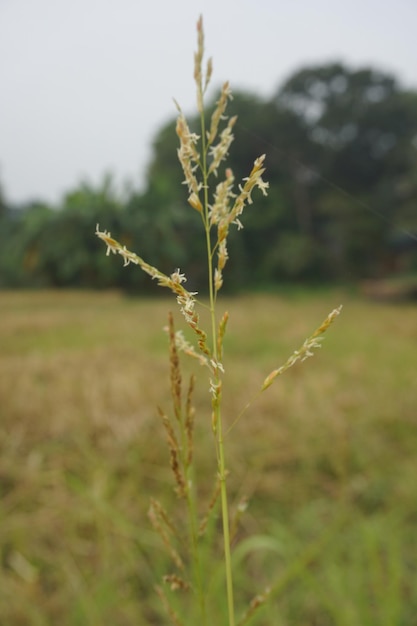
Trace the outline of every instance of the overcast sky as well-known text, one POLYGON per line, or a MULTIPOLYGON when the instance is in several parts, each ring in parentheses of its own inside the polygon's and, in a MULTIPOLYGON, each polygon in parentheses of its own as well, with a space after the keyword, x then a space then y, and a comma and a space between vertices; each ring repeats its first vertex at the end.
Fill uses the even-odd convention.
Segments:
POLYGON ((140 187, 151 152, 152 138, 164 122, 176 115, 172 99, 176 98, 186 112, 194 112, 193 55, 196 45, 195 24, 200 12, 204 16, 207 54, 214 58, 213 84, 218 85, 228 78, 233 88, 245 88, 269 98, 284 79, 301 66, 339 59, 356 67, 368 64, 395 73, 405 86, 417 87, 417 0, 411 0, 193 0, 0 0, 0 180, 7 200, 16 203, 37 199, 55 202, 84 178, 96 185, 107 170, 113 172, 118 182, 129 180, 140 187))

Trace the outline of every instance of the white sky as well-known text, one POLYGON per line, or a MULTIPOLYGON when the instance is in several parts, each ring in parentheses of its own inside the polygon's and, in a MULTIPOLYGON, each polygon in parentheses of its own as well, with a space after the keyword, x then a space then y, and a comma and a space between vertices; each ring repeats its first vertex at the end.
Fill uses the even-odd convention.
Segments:
POLYGON ((289 74, 305 65, 340 60, 356 66, 368 64, 393 73, 407 86, 417 88, 417 0, 204 0, 0 0, 0 181, 8 201, 21 202, 36 198, 54 202, 85 178, 96 185, 107 170, 113 172, 120 183, 128 179, 140 187, 150 157, 152 139, 160 126, 175 114, 172 98, 176 97, 185 111, 194 112, 193 55, 196 45, 195 24, 200 13, 204 16, 207 54, 214 59, 214 86, 229 79, 233 88, 245 88, 269 98, 289 74))

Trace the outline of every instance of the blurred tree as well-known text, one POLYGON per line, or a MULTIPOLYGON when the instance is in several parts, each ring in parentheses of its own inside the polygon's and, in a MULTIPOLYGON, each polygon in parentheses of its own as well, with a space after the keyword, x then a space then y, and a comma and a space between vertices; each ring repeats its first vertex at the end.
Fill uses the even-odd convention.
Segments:
POLYGON ((0 254, 0 278, 2 286, 23 286, 82 287, 86 286, 103 287, 118 285, 125 286, 131 277, 131 272, 122 271, 121 264, 107 262, 102 253, 102 247, 94 236, 96 224, 100 222, 108 229, 112 228, 118 232, 130 232, 130 227, 126 222, 125 201, 119 198, 115 190, 110 176, 106 176, 96 189, 86 183, 82 183, 75 189, 66 194, 59 207, 53 208, 41 203, 34 203, 11 210, 5 224, 6 235, 0 254))
MULTIPOLYGON (((417 266, 417 255, 413 233, 417 233, 417 92, 402 90, 394 77, 371 68, 353 70, 338 62, 326 65, 301 69, 288 78, 269 102, 249 92, 236 91, 229 110, 239 118, 228 164, 233 169, 237 183, 247 176, 257 156, 266 152, 267 179, 270 183, 269 195, 248 207, 243 216, 244 231, 236 235, 233 231, 229 240, 230 254, 225 285, 229 288, 247 287, 285 280, 317 280, 364 277, 417 266)), ((205 253, 200 244, 200 216, 188 206, 181 168, 176 155, 178 140, 175 131, 175 120, 171 120, 156 134, 144 192, 130 188, 120 194, 109 174, 96 187, 83 182, 65 195, 58 207, 52 208, 40 202, 11 210, 6 204, 0 188, 0 285, 15 285, 123 287, 128 290, 152 291, 155 285, 133 267, 123 268, 120 262, 109 263, 93 233, 97 223, 114 234, 124 244, 167 273, 178 267, 186 269, 191 291, 204 285, 206 269, 205 253)), ((190 120, 191 129, 200 132, 196 118, 190 120)), ((209 117, 216 98, 206 113, 209 117)), ((224 172, 220 167, 218 178, 222 179, 224 172)))
POLYGON ((3 188, 2 184, 0 182, 0 219, 4 216, 6 215, 7 209, 6 200, 4 195, 3 188))
MULTIPOLYGON (((310 224, 314 224, 313 237, 328 249, 330 264, 336 251, 338 272, 357 275, 375 273, 382 264, 390 234, 404 222, 404 214, 411 195, 406 199, 403 192, 404 186, 410 188, 410 177, 414 168, 417 131, 417 93, 401 91, 393 76, 368 68, 353 71, 340 64, 331 64, 324 66, 306 68, 296 73, 281 87, 276 96, 277 109, 286 109, 299 118, 305 132, 300 145, 303 164, 307 164, 310 175, 303 176, 304 165, 298 164, 294 173, 294 189, 299 188, 300 205, 304 202, 304 209, 298 209, 305 216, 310 211, 310 224)), ((414 203, 417 198, 413 188, 414 203)))
POLYGON ((39 237, 52 215, 52 210, 46 205, 40 202, 32 202, 25 205, 9 209, 2 221, 1 234, 0 263, 0 287, 47 286, 49 281, 36 270, 39 263, 40 250, 37 244, 39 237))
MULTIPOLYGON (((340 63, 302 69, 289 78, 269 102, 247 92, 235 92, 231 110, 239 117, 229 161, 237 180, 247 175, 257 155, 267 152, 267 173, 270 184, 270 195, 250 208, 243 217, 245 229, 239 236, 231 238, 231 262, 226 271, 234 285, 289 279, 314 279, 362 276, 377 273, 384 263, 388 242, 396 228, 416 228, 410 221, 411 208, 417 199, 413 176, 417 125, 416 93, 402 91, 393 77, 370 68, 351 70, 340 63)), ((199 278, 206 262, 200 256, 197 236, 198 220, 186 201, 186 190, 181 186, 182 174, 175 155, 177 144, 174 120, 162 127, 154 142, 152 159, 148 171, 148 184, 145 194, 147 209, 157 221, 153 240, 166 243, 159 250, 170 268, 175 261, 194 268, 194 274, 199 278)), ((189 126, 198 133, 197 119, 192 119, 189 126)))

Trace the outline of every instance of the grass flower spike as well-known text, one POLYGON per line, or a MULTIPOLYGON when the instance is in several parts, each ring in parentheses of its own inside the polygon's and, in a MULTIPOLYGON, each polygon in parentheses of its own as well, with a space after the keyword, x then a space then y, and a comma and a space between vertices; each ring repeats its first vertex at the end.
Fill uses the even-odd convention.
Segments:
MULTIPOLYGON (((171 472, 181 511, 181 524, 177 523, 156 499, 152 499, 149 511, 149 517, 166 550, 173 569, 164 575, 156 590, 173 624, 207 626, 212 623, 207 598, 211 583, 211 568, 206 568, 208 549, 215 552, 216 544, 208 531, 210 520, 215 517, 216 505, 220 501, 222 529, 222 554, 228 626, 236 626, 232 544, 236 538, 239 521, 246 508, 246 498, 242 499, 233 516, 229 511, 228 477, 229 473, 226 461, 225 436, 238 418, 228 417, 229 428, 225 427, 222 404, 225 375, 223 364, 224 343, 229 317, 227 311, 218 316, 217 297, 224 280, 224 272, 228 259, 228 236, 232 224, 239 230, 243 228, 242 215, 246 207, 253 204, 253 194, 257 190, 266 196, 269 184, 262 179, 265 172, 265 154, 255 160, 249 175, 236 185, 233 171, 224 165, 234 138, 233 132, 237 118, 227 116, 227 107, 232 97, 229 82, 224 83, 207 126, 204 99, 214 69, 210 58, 204 70, 204 35, 202 18, 197 23, 197 50, 194 56, 194 70, 200 126, 198 134, 191 131, 180 106, 175 102, 178 113, 176 131, 179 141, 178 156, 188 194, 188 202, 201 224, 206 249, 209 322, 207 331, 202 329, 197 309, 201 304, 194 297, 198 294, 185 289, 186 276, 178 269, 166 275, 114 239, 109 232, 96 229, 96 234, 107 246, 107 256, 111 253, 121 256, 125 265, 136 264, 161 286, 169 289, 175 296, 181 312, 192 333, 192 342, 180 331, 175 331, 173 316, 169 315, 168 327, 172 412, 158 409, 166 437, 171 472), (198 514, 198 492, 194 462, 196 455, 194 436, 196 418, 192 400, 194 389, 194 375, 184 391, 179 354, 184 354, 203 366, 201 372, 207 372, 207 387, 211 397, 207 414, 198 419, 210 419, 213 436, 212 452, 217 468, 212 494, 202 517, 198 514), (181 616, 178 603, 170 594, 184 594, 185 608, 181 616), (190 602, 193 607, 190 618, 190 602)), ((261 391, 266 390, 276 378, 297 362, 307 359, 319 347, 323 334, 340 312, 340 307, 332 312, 323 323, 281 367, 271 372, 264 381, 261 391)), ((263 590, 247 605, 242 624, 269 598, 269 592, 263 590)))
POLYGON ((307 338, 299 349, 295 351, 281 367, 272 371, 265 380, 261 388, 261 391, 266 390, 273 382, 276 378, 298 362, 299 361, 303 362, 308 358, 314 356, 314 350, 321 348, 322 335, 323 335, 334 320, 340 313, 342 309, 342 305, 331 312, 320 326, 314 332, 311 336, 307 338))

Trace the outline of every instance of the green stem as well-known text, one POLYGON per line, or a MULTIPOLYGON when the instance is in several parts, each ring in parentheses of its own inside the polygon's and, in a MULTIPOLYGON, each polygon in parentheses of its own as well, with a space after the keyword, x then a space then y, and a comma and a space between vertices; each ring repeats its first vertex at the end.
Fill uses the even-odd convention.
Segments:
MULTIPOLYGON (((226 469, 224 444, 220 405, 218 404, 215 409, 216 414, 218 457, 218 470, 220 481, 224 547, 224 552, 228 610, 229 626, 235 626, 233 582, 231 556, 229 518, 229 513, 226 480, 226 469)), ((215 306, 216 302, 216 296, 214 288, 213 271, 213 253, 211 241, 208 208, 207 152, 205 125, 204 115, 202 113, 201 120, 202 154, 202 169, 204 196, 204 222, 206 237, 207 256, 208 266, 208 280, 210 307, 212 342, 212 352, 213 358, 217 361, 218 356, 217 351, 217 336, 215 306)), ((220 383, 220 376, 217 369, 215 377, 215 384, 220 383)))

